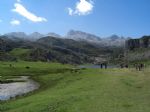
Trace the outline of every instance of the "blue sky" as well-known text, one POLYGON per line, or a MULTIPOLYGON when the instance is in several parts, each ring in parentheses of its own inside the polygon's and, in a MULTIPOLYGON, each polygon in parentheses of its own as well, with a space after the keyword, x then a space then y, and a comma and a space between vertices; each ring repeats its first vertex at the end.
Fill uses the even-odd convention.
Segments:
POLYGON ((117 34, 121 36, 130 37, 140 37, 144 35, 150 35, 150 0, 0 0, 0 33, 2 34, 10 32, 24 32, 28 33, 37 32, 44 33, 53 32, 57 33, 61 35, 65 35, 70 29, 85 31, 103 37, 109 36, 113 34, 117 34))

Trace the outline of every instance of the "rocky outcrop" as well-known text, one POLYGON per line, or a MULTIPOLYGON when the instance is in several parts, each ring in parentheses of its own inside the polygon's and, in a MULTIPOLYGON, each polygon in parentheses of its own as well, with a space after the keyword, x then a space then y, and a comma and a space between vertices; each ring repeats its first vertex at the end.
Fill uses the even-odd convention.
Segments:
POLYGON ((127 41, 126 42, 126 49, 125 53, 126 51, 125 55, 126 54, 125 56, 128 61, 134 61, 149 60, 150 58, 150 36, 143 36, 142 38, 138 39, 131 39, 127 41))
POLYGON ((129 50, 133 50, 139 48, 149 48, 150 46, 150 36, 143 36, 142 38, 138 39, 131 39, 126 41, 126 48, 129 50))

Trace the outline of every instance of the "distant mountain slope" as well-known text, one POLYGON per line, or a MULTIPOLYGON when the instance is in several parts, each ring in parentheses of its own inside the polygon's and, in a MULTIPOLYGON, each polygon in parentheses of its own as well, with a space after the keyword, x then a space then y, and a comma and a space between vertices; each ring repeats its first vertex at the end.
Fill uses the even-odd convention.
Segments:
POLYGON ((99 40, 99 44, 101 44, 105 46, 111 46, 124 47, 125 46, 125 42, 127 39, 123 37, 120 37, 116 35, 111 35, 113 36, 103 38, 100 42, 99 40))
POLYGON ((87 33, 80 31, 76 31, 72 30, 68 32, 66 36, 66 38, 68 38, 80 41, 88 41, 93 42, 102 40, 101 39, 101 38, 92 34, 87 33))
POLYGON ((28 37, 24 32, 13 32, 9 33, 3 35, 9 38, 13 38, 14 37, 19 38, 23 38, 24 39, 28 37))
POLYGON ((61 38, 62 36, 58 34, 52 32, 45 35, 46 36, 57 37, 61 38))
POLYGON ((35 41, 43 37, 52 36, 50 37, 62 38, 71 39, 76 41, 80 41, 83 42, 83 41, 91 43, 94 45, 107 47, 115 46, 118 47, 124 47, 125 43, 126 39, 127 40, 126 38, 115 35, 113 35, 109 37, 104 37, 104 38, 97 36, 93 34, 88 33, 80 31, 70 30, 72 31, 69 31, 65 37, 59 35, 55 33, 42 34, 38 32, 34 32, 34 33, 28 35, 23 32, 16 32, 8 33, 3 36, 5 36, 14 40, 25 39, 23 40, 35 41))
POLYGON ((29 37, 26 37, 30 40, 36 41, 36 40, 41 38, 45 36, 44 34, 41 34, 37 32, 35 32, 33 33, 27 36, 29 37))
POLYGON ((121 52, 123 52, 123 50, 121 50, 124 46, 123 40, 124 41, 126 40, 116 35, 106 38, 100 38, 97 36, 88 33, 77 31, 72 31, 68 34, 73 36, 71 37, 64 38, 54 33, 50 33, 47 35, 54 35, 52 36, 46 36, 37 32, 31 33, 33 34, 27 35, 22 32, 15 32, 7 34, 0 36, 0 52, 1 52, 0 56, 0 60, 5 60, 5 58, 5 57, 9 57, 6 60, 10 60, 8 59, 14 60, 20 58, 22 59, 20 60, 37 61, 57 61, 63 63, 83 63, 94 62, 95 57, 99 57, 101 58, 109 55, 110 56, 114 58, 115 57, 121 52), (55 37, 55 36, 59 36, 60 37, 55 37), (15 52, 16 53, 18 54, 16 56, 15 52), (28 52, 23 52, 26 51, 28 52))
POLYGON ((15 40, 7 37, 8 36, 0 36, 0 51, 5 51, 3 52, 7 51, 5 52, 12 50, 14 48, 19 47, 24 45, 29 41, 25 41, 22 39, 18 39, 16 38, 15 40))
POLYGON ((130 50, 133 50, 137 48, 149 48, 150 46, 150 36, 143 36, 142 38, 136 39, 130 39, 127 41, 126 42, 126 48, 130 50))
POLYGON ((0 36, 0 60, 14 60, 18 59, 32 61, 57 61, 63 63, 69 63, 73 64, 74 63, 78 64, 92 62, 92 57, 96 57, 102 54, 106 54, 109 53, 109 54, 113 51, 107 48, 102 48, 91 44, 87 42, 77 41, 70 39, 65 39, 61 38, 51 37, 50 36, 41 38, 36 41, 32 41, 26 40, 20 38, 15 40, 11 38, 9 38, 5 36, 0 36))
POLYGON ((130 61, 137 61, 146 60, 150 60, 150 36, 143 36, 142 38, 136 39, 130 39, 127 41, 126 42, 126 59, 128 59, 130 61))
POLYGON ((13 32, 9 33, 2 35, 7 37, 8 38, 9 38, 13 40, 18 40, 20 39, 23 40, 21 39, 26 40, 34 41, 45 36, 46 35, 41 34, 37 32, 35 32, 33 33, 28 35, 23 32, 13 32))
POLYGON ((66 36, 66 38, 67 38, 79 41, 86 41, 91 43, 96 44, 100 46, 114 46, 121 47, 125 45, 126 38, 120 37, 116 35, 113 35, 109 37, 102 38, 98 36, 84 32, 71 30, 71 32, 70 30, 66 36))
POLYGON ((102 53, 103 53, 108 49, 103 49, 102 47, 102 49, 87 42, 81 41, 77 41, 70 39, 57 38, 48 36, 40 39, 36 41, 41 44, 46 45, 49 47, 53 46, 55 47, 59 47, 72 50, 73 51, 80 53, 85 53, 91 55, 96 55, 102 53))

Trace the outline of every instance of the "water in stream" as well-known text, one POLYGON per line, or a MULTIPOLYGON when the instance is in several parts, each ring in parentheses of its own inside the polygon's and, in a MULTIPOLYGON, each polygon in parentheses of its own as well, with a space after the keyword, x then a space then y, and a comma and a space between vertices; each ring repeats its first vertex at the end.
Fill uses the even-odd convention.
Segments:
POLYGON ((28 78, 30 77, 24 76, 19 77, 21 78, 14 79, 12 79, 16 81, 17 80, 19 81, 20 80, 24 82, 14 82, 12 83, 0 84, 0 99, 1 101, 8 100, 11 98, 21 95, 22 95, 35 90, 39 88, 39 84, 36 82, 30 79, 28 78))

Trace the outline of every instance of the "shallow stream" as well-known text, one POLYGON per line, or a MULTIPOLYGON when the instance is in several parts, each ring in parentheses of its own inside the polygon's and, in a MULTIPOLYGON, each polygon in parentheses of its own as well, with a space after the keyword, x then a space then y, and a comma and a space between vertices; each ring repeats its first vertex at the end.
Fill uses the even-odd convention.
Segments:
POLYGON ((1 101, 8 100, 11 98, 15 98, 14 97, 22 95, 30 92, 35 90, 39 88, 39 84, 36 82, 28 78, 30 77, 27 76, 21 76, 21 77, 13 79, 10 80, 15 80, 16 82, 1 84, 0 85, 0 99, 1 101))

